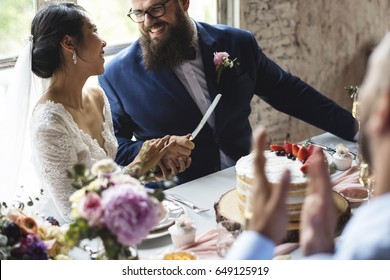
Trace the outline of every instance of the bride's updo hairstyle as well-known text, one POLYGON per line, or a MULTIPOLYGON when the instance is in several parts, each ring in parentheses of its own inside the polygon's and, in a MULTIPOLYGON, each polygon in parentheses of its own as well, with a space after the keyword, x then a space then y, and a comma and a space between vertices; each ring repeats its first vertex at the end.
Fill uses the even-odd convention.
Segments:
POLYGON ((58 3, 56 4, 50 4, 39 10, 32 21, 31 32, 33 36, 32 61, 32 71, 39 77, 44 78, 48 78, 52 76, 54 72, 63 67, 64 60, 61 49, 60 43, 66 34, 76 38, 77 42, 81 43, 83 39, 82 30, 85 18, 85 9, 78 5, 73 3, 58 3))

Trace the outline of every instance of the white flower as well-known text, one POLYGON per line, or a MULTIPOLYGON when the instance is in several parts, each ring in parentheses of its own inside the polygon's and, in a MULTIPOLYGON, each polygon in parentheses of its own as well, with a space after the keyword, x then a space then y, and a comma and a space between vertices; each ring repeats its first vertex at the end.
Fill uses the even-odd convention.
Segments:
POLYGON ((96 176, 98 176, 101 174, 108 174, 112 173, 116 171, 118 167, 116 163, 111 159, 104 159, 99 161, 94 164, 93 165, 91 169, 91 173, 96 176))
POLYGON ((350 151, 349 150, 345 145, 341 144, 340 144, 336 146, 336 153, 342 158, 347 158, 351 157, 350 151))
POLYGON ((176 226, 185 230, 188 230, 192 228, 192 221, 187 215, 183 214, 177 218, 175 222, 176 226))

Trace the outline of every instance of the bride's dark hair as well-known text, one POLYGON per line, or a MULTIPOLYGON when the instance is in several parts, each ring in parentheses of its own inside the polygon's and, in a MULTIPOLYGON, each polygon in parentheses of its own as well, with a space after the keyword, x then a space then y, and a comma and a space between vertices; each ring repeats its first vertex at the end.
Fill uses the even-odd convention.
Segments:
POLYGON ((38 76, 42 78, 48 78, 52 76, 54 72, 62 67, 64 59, 60 50, 60 43, 64 36, 67 35, 74 36, 78 42, 82 43, 83 37, 82 29, 85 18, 85 9, 79 5, 72 3, 57 3, 45 6, 37 12, 32 22, 31 33, 33 36, 32 61, 32 71, 38 76))

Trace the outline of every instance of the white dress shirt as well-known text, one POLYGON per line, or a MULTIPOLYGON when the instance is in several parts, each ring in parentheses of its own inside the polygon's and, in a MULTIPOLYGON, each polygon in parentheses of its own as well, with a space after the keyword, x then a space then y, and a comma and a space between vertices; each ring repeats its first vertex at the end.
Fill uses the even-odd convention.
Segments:
MULTIPOLYGON (((196 51, 196 58, 193 60, 185 60, 182 64, 177 67, 173 69, 178 78, 190 94, 193 99, 202 113, 204 115, 211 103, 210 95, 208 91, 206 78, 204 68, 203 62, 199 45, 197 35, 197 31, 194 34, 194 39, 196 51)), ((222 151, 220 149, 221 166, 221 170, 235 165, 235 161, 228 156, 222 151)), ((208 123, 213 130, 214 128, 214 112, 208 120, 208 123)), ((193 22, 195 32, 196 30, 196 26, 193 22)))

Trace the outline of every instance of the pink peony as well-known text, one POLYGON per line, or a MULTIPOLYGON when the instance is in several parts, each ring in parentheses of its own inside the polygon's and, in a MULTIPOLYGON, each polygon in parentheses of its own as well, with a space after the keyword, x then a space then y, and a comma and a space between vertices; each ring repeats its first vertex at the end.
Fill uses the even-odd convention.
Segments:
POLYGON ((102 225, 103 219, 103 215, 104 211, 101 203, 101 199, 99 195, 97 193, 93 192, 88 192, 86 196, 80 201, 79 205, 78 210, 81 216, 88 221, 88 224, 93 227, 100 226, 102 225))
POLYGON ((142 239, 146 237, 151 229, 156 225, 158 218, 158 212, 155 204, 151 200, 145 191, 127 184, 125 185, 118 185, 103 192, 102 195, 102 203, 104 207, 104 222, 106 226, 117 238, 119 243, 125 246, 137 245, 142 239))
POLYGON ((226 52, 215 52, 214 55, 214 65, 217 66, 221 65, 224 59, 229 57, 229 54, 226 52))

